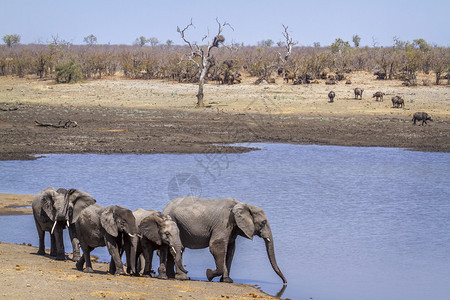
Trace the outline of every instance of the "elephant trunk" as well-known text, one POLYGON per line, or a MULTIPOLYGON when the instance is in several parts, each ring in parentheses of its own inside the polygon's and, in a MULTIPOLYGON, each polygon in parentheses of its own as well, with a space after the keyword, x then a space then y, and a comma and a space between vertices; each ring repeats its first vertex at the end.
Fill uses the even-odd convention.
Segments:
POLYGON ((269 260, 271 264, 273 269, 278 275, 278 276, 282 279, 283 283, 287 283, 287 281, 286 279, 279 268, 276 261, 274 248, 274 244, 273 239, 271 234, 269 234, 267 238, 266 236, 264 239, 269 260))
POLYGON ((136 237, 131 237, 131 234, 130 237, 128 237, 130 240, 130 250, 129 259, 130 261, 126 263, 128 264, 129 262, 131 269, 131 274, 138 274, 139 272, 140 271, 136 269, 136 260, 137 262, 136 256, 137 252, 138 238, 136 237))
POLYGON ((182 259, 182 248, 179 244, 178 246, 170 246, 170 251, 174 258, 175 264, 178 269, 184 273, 188 274, 188 271, 184 269, 182 259))

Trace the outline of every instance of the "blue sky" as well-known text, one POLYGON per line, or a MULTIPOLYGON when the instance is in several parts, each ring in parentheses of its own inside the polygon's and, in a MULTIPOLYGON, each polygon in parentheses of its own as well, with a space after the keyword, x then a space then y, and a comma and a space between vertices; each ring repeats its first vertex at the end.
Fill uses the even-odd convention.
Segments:
POLYGON ((223 1, 180 1, 176 0, 156 1, 132 0, 125 1, 105 0, 75 0, 71 1, 43 0, 0 0, 0 37, 9 34, 20 34, 22 43, 50 42, 52 35, 76 44, 82 44, 85 37, 93 33, 101 44, 131 44, 138 36, 155 37, 164 42, 169 39, 176 44, 183 44, 176 30, 177 26, 184 27, 192 18, 195 28, 186 33, 189 39, 200 41, 209 28, 211 35, 217 31, 216 17, 221 21, 226 21, 232 25, 235 30, 226 29, 224 33, 228 43, 232 41, 249 45, 253 45, 262 40, 271 39, 275 42, 282 40, 282 24, 287 25, 294 40, 305 46, 318 42, 323 46, 330 45, 337 37, 351 42, 353 35, 358 34, 361 38, 361 46, 372 45, 376 42, 382 46, 392 45, 394 36, 411 41, 420 37, 432 44, 450 47, 450 27, 448 23, 450 8, 450 0, 390 0, 367 1, 347 0, 334 1, 322 0, 296 1, 291 0, 279 1, 274 0, 244 1, 227 0, 223 1))

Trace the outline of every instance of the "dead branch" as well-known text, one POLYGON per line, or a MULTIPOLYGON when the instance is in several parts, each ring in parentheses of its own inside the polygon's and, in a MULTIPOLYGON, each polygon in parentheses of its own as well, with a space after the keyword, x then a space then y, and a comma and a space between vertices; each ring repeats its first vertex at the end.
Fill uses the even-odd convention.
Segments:
POLYGON ((62 121, 62 120, 57 123, 59 124, 46 123, 42 123, 36 120, 35 121, 35 125, 38 126, 48 127, 59 128, 64 128, 66 129, 72 127, 77 127, 78 125, 79 124, 75 121, 68 120, 62 121))
POLYGON ((285 26, 283 23, 282 25, 284 29, 283 36, 284 37, 286 42, 285 43, 286 52, 284 56, 279 52, 278 52, 280 59, 283 63, 283 66, 287 63, 288 59, 291 54, 292 50, 292 47, 296 45, 299 42, 294 42, 292 38, 293 37, 290 37, 288 30, 288 26, 285 26))
POLYGON ((1 111, 13 111, 18 110, 18 107, 10 107, 6 108, 0 108, 1 111))

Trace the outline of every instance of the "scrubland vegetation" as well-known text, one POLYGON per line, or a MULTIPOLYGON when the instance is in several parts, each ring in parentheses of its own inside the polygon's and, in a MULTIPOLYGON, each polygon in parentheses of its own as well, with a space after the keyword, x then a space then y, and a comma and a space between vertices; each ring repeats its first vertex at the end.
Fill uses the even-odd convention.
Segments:
MULTIPOLYGON (((408 43, 394 38, 394 44, 389 47, 359 47, 359 41, 354 39, 354 46, 338 38, 331 46, 323 47, 316 43, 314 47, 294 46, 288 60, 283 60, 284 43, 279 43, 275 46, 268 42, 262 42, 255 46, 235 45, 217 48, 211 57, 207 76, 207 80, 230 84, 239 82, 239 76, 254 76, 261 80, 271 81, 271 76, 293 74, 295 78, 325 78, 332 73, 338 79, 353 71, 365 71, 372 72, 381 80, 401 79, 408 85, 423 84, 415 79, 418 73, 433 74, 435 79, 427 84, 448 84, 450 79, 450 48, 429 45, 424 39, 418 39, 408 43)), ((50 44, 18 44, 17 35, 8 35, 14 40, 3 38, 5 44, 0 46, 0 76, 11 75, 21 77, 33 74, 37 75, 42 79, 53 79, 59 83, 73 82, 82 79, 96 79, 119 74, 132 79, 164 79, 182 82, 197 82, 199 78, 199 69, 193 60, 184 59, 191 53, 188 46, 178 46, 171 43, 161 44, 152 43, 148 47, 144 42, 133 45, 97 45, 95 36, 89 36, 85 45, 75 45, 56 39, 50 44)))

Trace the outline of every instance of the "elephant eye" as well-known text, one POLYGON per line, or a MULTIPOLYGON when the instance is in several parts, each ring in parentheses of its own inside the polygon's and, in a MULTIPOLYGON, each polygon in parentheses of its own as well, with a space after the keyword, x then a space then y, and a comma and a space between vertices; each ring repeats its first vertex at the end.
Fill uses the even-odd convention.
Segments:
POLYGON ((263 220, 261 223, 262 226, 265 226, 267 222, 266 220, 263 220))
POLYGON ((167 230, 165 233, 166 236, 169 236, 170 234, 167 230))

